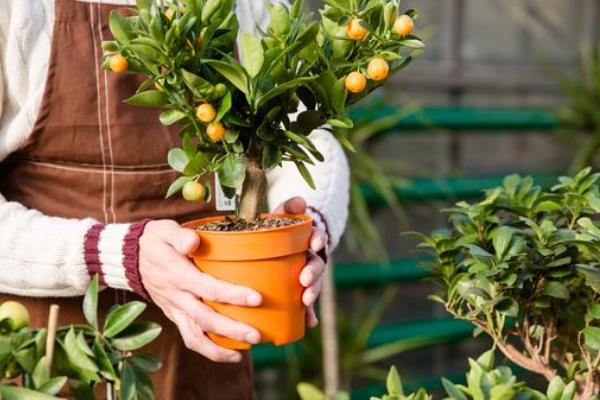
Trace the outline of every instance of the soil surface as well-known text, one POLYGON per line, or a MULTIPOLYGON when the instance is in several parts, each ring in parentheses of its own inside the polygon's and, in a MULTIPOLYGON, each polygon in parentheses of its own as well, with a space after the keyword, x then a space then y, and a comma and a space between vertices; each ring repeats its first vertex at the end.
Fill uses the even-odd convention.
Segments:
POLYGON ((198 230, 205 231, 220 231, 224 232, 229 231, 256 231, 282 227, 291 225, 303 222, 303 220, 299 218, 260 218, 254 221, 250 222, 241 219, 228 217, 223 221, 215 222, 207 224, 199 225, 195 228, 198 230))

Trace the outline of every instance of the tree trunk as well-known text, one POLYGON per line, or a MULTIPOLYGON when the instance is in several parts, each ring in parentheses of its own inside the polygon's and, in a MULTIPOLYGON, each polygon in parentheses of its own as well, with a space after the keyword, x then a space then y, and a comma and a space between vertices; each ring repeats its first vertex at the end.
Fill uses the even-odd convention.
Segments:
POLYGON ((239 207, 239 217, 247 221, 253 221, 257 219, 265 200, 266 195, 267 183, 266 175, 259 162, 255 160, 250 160, 246 169, 246 174, 242 189, 239 207))

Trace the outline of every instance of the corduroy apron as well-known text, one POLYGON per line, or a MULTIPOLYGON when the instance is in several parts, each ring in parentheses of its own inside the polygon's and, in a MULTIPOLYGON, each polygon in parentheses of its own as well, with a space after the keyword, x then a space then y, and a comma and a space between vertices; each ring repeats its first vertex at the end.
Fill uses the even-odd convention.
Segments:
MULTIPOLYGON (((119 6, 69 0, 56 0, 54 33, 45 91, 38 117, 29 141, 0 165, 0 192, 10 201, 16 201, 51 216, 74 218, 92 217, 103 223, 121 223, 137 221, 144 218, 168 218, 180 221, 217 213, 213 199, 210 204, 188 203, 178 198, 164 200, 165 190, 177 176, 165 162, 167 150, 180 144, 176 131, 160 126, 157 111, 125 105, 122 100, 134 93, 141 80, 131 75, 117 75, 100 69, 101 41, 112 38, 107 23, 109 11, 119 6)), ((247 354, 241 364, 222 364, 214 363, 185 348, 175 327, 156 306, 151 305, 141 318, 161 323, 164 332, 148 349, 158 353, 163 361, 163 369, 153 376, 158 400, 243 400, 252 398, 252 366, 247 354)), ((30 309, 33 327, 46 326, 49 304, 56 303, 61 306, 60 324, 83 322, 80 298, 21 298, 16 298, 30 309)), ((102 292, 100 309, 103 315, 116 302, 123 302, 124 293, 108 289, 102 292)), ((16 296, 0 295, 0 302, 16 296)))

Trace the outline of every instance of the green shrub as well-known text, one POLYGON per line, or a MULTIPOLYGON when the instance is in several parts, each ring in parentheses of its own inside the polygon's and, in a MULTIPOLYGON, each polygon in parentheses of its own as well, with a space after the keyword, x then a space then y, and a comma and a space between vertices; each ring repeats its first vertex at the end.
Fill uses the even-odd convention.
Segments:
POLYGON ((531 177, 507 176, 502 186, 488 191, 482 201, 471 204, 462 201, 448 211, 451 228, 428 237, 423 235, 420 247, 431 250, 435 258, 432 268, 433 279, 441 288, 433 299, 443 304, 451 315, 472 322, 478 331, 488 334, 503 353, 514 363, 551 381, 560 375, 574 380, 578 386, 577 399, 587 399, 600 390, 600 229, 594 220, 600 212, 599 175, 588 168, 571 177, 562 177, 550 191, 535 185, 531 177))

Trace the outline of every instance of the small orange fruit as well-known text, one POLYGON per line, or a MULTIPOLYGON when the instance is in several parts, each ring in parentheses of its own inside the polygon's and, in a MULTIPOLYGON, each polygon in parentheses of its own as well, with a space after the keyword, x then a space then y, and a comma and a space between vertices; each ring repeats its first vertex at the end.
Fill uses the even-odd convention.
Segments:
POLYGON ((164 14, 166 18, 170 21, 172 21, 174 16, 175 12, 172 8, 168 8, 165 12, 164 14))
POLYGON ((364 27, 363 27, 361 23, 361 19, 357 18, 353 18, 346 26, 346 33, 347 37, 353 40, 358 41, 363 40, 368 33, 368 30, 364 27))
POLYGON ((111 70, 116 73, 123 73, 127 71, 128 66, 128 62, 126 58, 120 54, 116 54, 112 56, 111 57, 109 62, 110 68, 111 70))
POLYGON ((225 128, 222 123, 218 122, 213 122, 208 125, 207 128, 206 132, 210 139, 215 143, 221 141, 225 133, 225 128))
POLYGON ((360 72, 350 72, 346 78, 345 83, 347 90, 353 93, 360 93, 365 89, 367 81, 365 76, 360 72))
POLYGON ((371 59, 368 65, 368 74, 371 79, 375 81, 380 81, 384 80, 388 77, 389 73, 389 66, 388 62, 384 59, 380 57, 375 58, 371 59))
POLYGON ((203 103, 198 106, 196 110, 196 115, 199 121, 203 123, 207 124, 211 122, 216 118, 216 114, 217 114, 215 109, 211 104, 207 103, 203 103))
POLYGON ((400 15, 395 21, 393 27, 393 31, 398 35, 402 37, 409 35, 413 32, 414 28, 414 20, 410 16, 406 15, 400 15))
POLYGON ((187 201, 203 201, 206 196, 206 189, 204 185, 196 181, 190 181, 183 186, 182 193, 183 198, 187 201))

